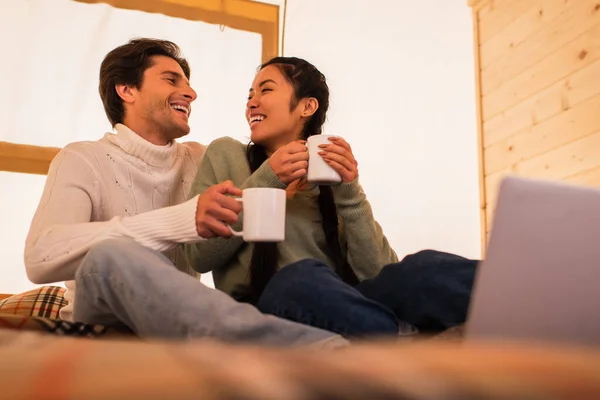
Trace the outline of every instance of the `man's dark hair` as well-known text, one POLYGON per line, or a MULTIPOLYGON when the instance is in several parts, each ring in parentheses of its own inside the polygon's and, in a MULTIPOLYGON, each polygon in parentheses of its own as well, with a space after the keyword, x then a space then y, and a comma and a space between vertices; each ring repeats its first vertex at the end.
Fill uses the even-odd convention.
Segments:
POLYGON ((188 62, 182 57, 180 49, 175 43, 165 40, 145 38, 136 38, 123 45, 116 48, 108 53, 101 64, 99 82, 99 91, 106 114, 112 126, 123 122, 125 111, 123 101, 116 91, 116 85, 120 84, 133 86, 139 89, 142 84, 144 71, 153 65, 153 56, 165 56, 174 59, 181 67, 186 77, 190 80, 190 68, 188 62))

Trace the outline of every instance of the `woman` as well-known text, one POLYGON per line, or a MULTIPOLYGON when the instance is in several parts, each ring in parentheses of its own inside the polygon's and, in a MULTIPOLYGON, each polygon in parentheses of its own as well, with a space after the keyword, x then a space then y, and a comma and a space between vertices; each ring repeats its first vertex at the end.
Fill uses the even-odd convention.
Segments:
POLYGON ((476 262, 452 255, 430 251, 415 254, 400 262, 373 216, 370 206, 358 181, 358 166, 350 146, 344 139, 338 138, 323 146, 320 155, 344 179, 340 185, 313 187, 305 181, 309 159, 304 141, 310 136, 321 133, 329 103, 329 90, 324 76, 311 64, 298 58, 276 57, 261 66, 250 89, 246 112, 251 131, 251 144, 247 146, 230 138, 217 139, 208 147, 192 188, 192 196, 219 182, 230 180, 241 189, 252 187, 272 187, 286 189, 288 196, 286 215, 286 240, 281 243, 244 243, 240 238, 216 239, 185 246, 192 267, 203 274, 212 270, 215 286, 238 300, 255 304, 261 311, 333 331, 351 337, 398 334, 400 321, 407 321, 422 330, 441 330, 464 321, 476 262))

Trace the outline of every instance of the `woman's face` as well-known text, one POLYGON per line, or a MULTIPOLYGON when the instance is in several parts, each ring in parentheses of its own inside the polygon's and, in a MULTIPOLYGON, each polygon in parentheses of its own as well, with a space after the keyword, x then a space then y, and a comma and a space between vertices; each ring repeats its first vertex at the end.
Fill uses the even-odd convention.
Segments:
POLYGON ((271 154, 281 147, 293 141, 300 139, 303 123, 300 104, 291 109, 291 105, 294 98, 294 88, 284 77, 277 66, 269 65, 258 72, 252 84, 246 109, 246 118, 250 126, 251 134, 251 141, 264 147, 267 153, 271 154))

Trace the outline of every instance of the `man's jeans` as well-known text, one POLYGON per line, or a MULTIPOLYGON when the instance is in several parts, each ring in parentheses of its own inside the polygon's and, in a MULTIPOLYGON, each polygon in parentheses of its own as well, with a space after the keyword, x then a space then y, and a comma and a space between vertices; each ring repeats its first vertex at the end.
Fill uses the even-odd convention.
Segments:
POLYGON ((466 259, 456 255, 430 250, 426 250, 405 257, 402 261, 385 266, 377 277, 363 281, 355 287, 346 284, 328 267, 320 261, 309 259, 289 265, 277 272, 265 289, 256 306, 263 312, 337 333, 349 338, 359 338, 396 335, 410 335, 418 331, 422 333, 436 333, 465 322, 478 261, 466 259))
POLYGON ((307 346, 319 348, 329 348, 348 345, 347 341, 339 335, 320 329, 262 313, 251 305, 239 303, 223 292, 206 287, 196 279, 177 270, 169 260, 162 254, 125 239, 110 239, 93 246, 82 261, 76 275, 77 288, 73 314, 75 321, 112 326, 124 325, 143 337, 170 338, 191 338, 202 337, 225 341, 280 346, 307 346))

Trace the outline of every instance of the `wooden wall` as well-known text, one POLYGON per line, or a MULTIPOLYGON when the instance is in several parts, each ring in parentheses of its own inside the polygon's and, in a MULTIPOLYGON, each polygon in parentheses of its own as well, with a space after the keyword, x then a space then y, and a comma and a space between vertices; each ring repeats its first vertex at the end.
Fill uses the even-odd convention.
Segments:
POLYGON ((500 179, 507 173, 539 178, 572 182, 585 185, 600 186, 600 0, 472 0, 468 2, 473 8, 481 169, 483 233, 485 239, 489 233, 500 179))

